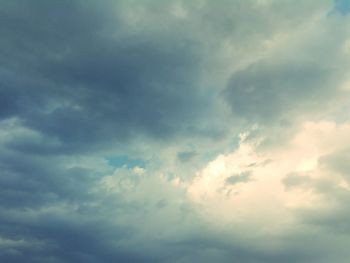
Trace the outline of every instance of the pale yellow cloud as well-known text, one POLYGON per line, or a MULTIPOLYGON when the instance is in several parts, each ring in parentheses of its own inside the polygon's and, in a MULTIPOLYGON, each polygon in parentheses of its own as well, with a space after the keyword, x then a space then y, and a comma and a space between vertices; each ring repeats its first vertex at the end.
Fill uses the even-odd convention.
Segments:
POLYGON ((258 150, 258 142, 246 141, 243 135, 238 149, 228 155, 220 155, 203 169, 199 171, 194 179, 188 187, 188 196, 191 201, 196 204, 199 213, 213 223, 220 225, 224 223, 242 226, 253 227, 258 231, 279 232, 297 224, 296 209, 326 209, 333 205, 329 197, 331 193, 320 190, 317 185, 324 183, 334 188, 348 191, 349 186, 346 180, 340 176, 335 176, 332 172, 325 170, 319 162, 320 158, 342 150, 350 145, 350 123, 337 125, 333 122, 307 122, 291 141, 262 152, 258 150), (227 179, 235 176, 239 176, 244 173, 248 173, 252 176, 246 181, 228 184, 227 179), (294 174, 297 181, 293 187, 287 188, 285 179, 294 174))

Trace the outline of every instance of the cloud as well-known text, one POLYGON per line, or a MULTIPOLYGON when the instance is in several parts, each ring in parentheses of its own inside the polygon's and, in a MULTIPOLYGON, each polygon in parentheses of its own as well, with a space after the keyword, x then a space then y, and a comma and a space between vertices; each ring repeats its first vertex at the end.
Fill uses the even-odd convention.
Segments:
POLYGON ((142 2, 125 0, 111 1, 62 1, 15 1, 0 2, 0 80, 0 262, 167 262, 171 263, 190 262, 348 262, 349 212, 347 206, 349 199, 349 78, 349 19, 340 2, 306 0, 296 5, 294 1, 255 0, 219 1, 167 1, 149 0, 142 2))
POLYGON ((340 13, 344 15, 348 14, 350 10, 350 5, 348 1, 344 0, 335 0, 335 8, 334 6, 335 11, 340 13))
POLYGON ((178 159, 182 162, 187 162, 191 160, 196 157, 197 153, 194 151, 187 151, 183 152, 179 152, 177 155, 178 159))
POLYGON ((202 113, 208 100, 201 98, 198 80, 199 76, 200 58, 198 52, 186 38, 186 34, 180 31, 176 37, 168 34, 131 32, 115 13, 107 9, 117 9, 118 4, 104 3, 96 9, 92 2, 63 2, 52 7, 44 3, 31 4, 27 2, 20 3, 15 1, 10 4, 2 4, 2 24, 7 26, 2 28, 2 34, 7 40, 1 44, 7 51, 1 72, 3 80, 2 95, 3 118, 17 117, 28 127, 60 142, 63 150, 78 150, 82 148, 91 147, 95 144, 104 145, 106 136, 111 141, 125 141, 140 134, 153 138, 164 138, 183 133, 192 128, 202 113), (21 15, 27 8, 32 14, 21 15), (65 20, 59 19, 64 14, 65 20), (9 42, 18 43, 10 46, 9 42))
POLYGON ((301 27, 297 27, 289 32, 280 35, 268 42, 273 48, 266 48, 265 54, 245 67, 234 72, 231 76, 227 86, 223 93, 234 114, 252 123, 256 122, 262 125, 271 125, 282 122, 293 123, 301 118, 308 119, 324 114, 342 102, 342 97, 347 96, 347 91, 341 87, 346 81, 346 73, 349 68, 348 59, 343 59, 346 52, 344 48, 347 42, 348 32, 345 28, 339 25, 339 21, 335 16, 325 17, 317 15, 301 27), (333 41, 328 38, 329 32, 337 28, 337 36, 333 41), (318 48, 314 46, 319 43, 318 48))
POLYGON ((226 179, 226 184, 231 185, 235 185, 233 184, 248 182, 250 180, 251 174, 250 172, 243 172, 243 173, 231 176, 226 179))
POLYGON ((303 112, 311 112, 315 107, 319 107, 319 102, 330 98, 334 92, 334 84, 331 78, 336 78, 337 74, 333 73, 331 69, 322 68, 323 65, 308 64, 304 63, 298 65, 293 62, 267 62, 261 61, 240 72, 236 72, 232 77, 228 87, 225 92, 225 97, 230 104, 234 113, 241 117, 262 123, 291 118, 291 113, 295 112, 295 108, 301 108, 303 112))
MULTIPOLYGON (((348 181, 348 159, 346 154, 349 143, 347 134, 349 130, 349 124, 343 124, 337 125, 332 122, 325 122, 313 123, 309 122, 304 124, 302 129, 286 144, 272 147, 268 150, 261 151, 258 146, 259 140, 252 142, 242 140, 237 150, 229 154, 219 156, 200 172, 189 186, 188 191, 190 197, 194 202, 203 203, 203 212, 210 218, 219 213, 222 220, 235 221, 243 217, 245 224, 256 223, 258 228, 263 228, 265 224, 270 224, 271 220, 293 220, 296 211, 322 211, 345 205, 344 200, 348 195, 349 188, 348 181), (257 216, 261 219, 264 214, 261 210, 262 207, 269 212, 264 215, 269 218, 259 222, 251 220, 257 216), (235 183, 238 179, 240 184, 227 184, 232 179, 235 183), (267 209, 266 204, 272 205, 267 209), (259 163, 264 165, 255 165, 259 163)), ((299 224, 295 220, 293 224, 299 224)))

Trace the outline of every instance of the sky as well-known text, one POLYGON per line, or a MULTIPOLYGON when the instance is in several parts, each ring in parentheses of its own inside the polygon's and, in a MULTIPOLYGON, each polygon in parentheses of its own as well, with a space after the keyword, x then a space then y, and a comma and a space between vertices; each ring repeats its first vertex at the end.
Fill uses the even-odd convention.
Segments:
POLYGON ((74 0, 1 0, 0 8, 0 262, 13 263, 107 263, 111 262, 142 263, 213 263, 347 263, 350 257, 350 75, 350 0, 220 0, 216 1, 204 0, 74 0))

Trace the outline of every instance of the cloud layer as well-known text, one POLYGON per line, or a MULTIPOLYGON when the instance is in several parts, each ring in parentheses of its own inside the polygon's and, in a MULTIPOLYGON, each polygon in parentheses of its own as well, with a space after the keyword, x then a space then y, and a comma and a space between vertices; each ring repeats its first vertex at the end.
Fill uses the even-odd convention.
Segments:
POLYGON ((242 1, 138 1, 21 1, 13 0, 0 3, 0 188, 0 262, 25 262, 167 262, 171 263, 200 262, 305 262, 309 263, 348 262, 350 237, 348 200, 350 196, 349 84, 350 32, 347 1, 305 1, 297 4, 293 1, 256 0, 242 1))

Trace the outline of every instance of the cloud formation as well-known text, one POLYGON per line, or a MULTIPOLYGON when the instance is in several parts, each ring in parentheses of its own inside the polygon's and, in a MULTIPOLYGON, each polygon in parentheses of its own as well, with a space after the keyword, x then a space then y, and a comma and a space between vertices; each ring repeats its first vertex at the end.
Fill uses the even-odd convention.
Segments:
POLYGON ((348 262, 349 230, 350 157, 349 90, 350 40, 348 8, 346 1, 319 1, 307 0, 297 4, 293 1, 258 0, 212 1, 128 1, 21 1, 13 0, 0 3, 0 203, 0 262, 36 262, 167 262, 171 263, 200 262, 302 262, 309 263, 348 262))

